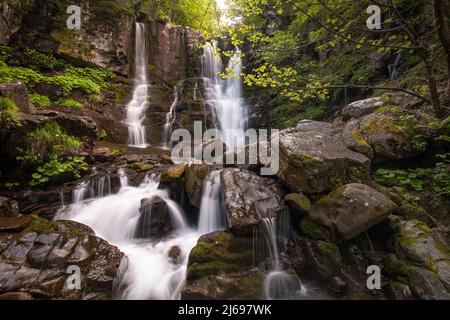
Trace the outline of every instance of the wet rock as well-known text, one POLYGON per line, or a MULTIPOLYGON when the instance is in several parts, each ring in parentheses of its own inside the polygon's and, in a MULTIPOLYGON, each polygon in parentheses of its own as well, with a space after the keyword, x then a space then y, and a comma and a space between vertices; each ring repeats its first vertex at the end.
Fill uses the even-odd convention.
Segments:
POLYGON ((373 113, 377 108, 381 107, 385 104, 379 96, 375 98, 370 98, 363 100, 356 101, 350 104, 343 109, 342 114, 345 119, 356 118, 360 118, 363 116, 373 113))
POLYGON ((330 190, 337 184, 359 181, 364 181, 368 180, 371 165, 369 159, 365 156, 349 149, 343 144, 342 140, 341 129, 336 127, 331 124, 323 122, 318 122, 306 120, 299 123, 296 129, 290 129, 280 132, 280 168, 277 174, 281 181, 287 185, 293 192, 318 193, 324 192, 330 190))
POLYGON ((91 234, 92 230, 88 227, 84 228, 79 224, 62 221, 58 222, 51 222, 41 218, 30 216, 31 220, 27 228, 6 233, 0 233, 0 239, 2 243, 10 243, 6 246, 0 246, 0 294, 8 294, 14 296, 18 290, 27 297, 32 297, 38 299, 82 299, 95 293, 99 298, 107 299, 112 297, 112 283, 117 273, 123 255, 117 248, 91 234), (72 290, 66 287, 66 282, 68 278, 67 266, 75 264, 80 268, 82 281, 80 290, 72 290), (89 252, 88 256, 85 252, 89 252))
POLYGON ((262 290, 264 274, 253 266, 253 240, 252 236, 237 236, 228 231, 222 231, 206 235, 200 238, 196 246, 191 252, 189 258, 186 284, 182 292, 182 299, 260 299, 262 295, 262 290))
POLYGON ((334 239, 342 238, 346 240, 349 240, 375 225, 390 215, 397 206, 388 197, 365 185, 361 184, 349 184, 339 188, 330 194, 322 198, 313 205, 309 214, 309 218, 317 224, 325 227, 330 230, 334 239))
POLYGON ((304 194, 298 193, 293 193, 285 196, 285 200, 290 207, 296 210, 301 213, 307 213, 310 211, 311 207, 311 202, 308 197, 307 198, 304 194))
POLYGON ((112 153, 110 149, 105 147, 101 147, 103 148, 94 148, 92 152, 92 156, 93 156, 95 161, 98 162, 114 162, 114 161, 116 158, 116 156, 112 153))
POLYGON ((160 237, 164 236, 168 234, 172 231, 172 226, 170 217, 169 210, 165 201, 157 196, 155 196, 149 199, 145 199, 141 200, 140 215, 138 223, 136 229, 135 233, 135 237, 140 238, 160 237))
POLYGON ((433 272, 427 269, 413 266, 413 267, 409 269, 408 276, 410 286, 412 291, 419 299, 428 300, 450 300, 450 295, 442 283, 437 275, 433 272))
POLYGON ((169 251, 168 255, 170 259, 173 264, 179 264, 182 262, 181 259, 181 250, 179 246, 173 246, 169 251))
POLYGON ((252 172, 242 169, 228 168, 221 171, 221 181, 223 189, 224 201, 230 224, 235 231, 244 231, 252 227, 264 218, 273 218, 284 212, 286 208, 283 201, 283 193, 277 185, 275 181, 261 177, 252 172))
POLYGON ((191 204, 198 208, 200 208, 202 193, 203 195, 203 189, 206 178, 213 168, 204 163, 201 164, 193 164, 189 165, 186 169, 186 193, 191 204))
POLYGON ((0 197, 0 218, 3 217, 15 217, 19 215, 18 207, 17 202, 8 198, 4 197, 0 197))
POLYGON ((21 112, 28 114, 33 114, 37 111, 34 106, 31 102, 28 95, 28 91, 26 85, 20 81, 4 84, 0 84, 0 96, 4 97, 9 98, 14 101, 14 102, 21 112))

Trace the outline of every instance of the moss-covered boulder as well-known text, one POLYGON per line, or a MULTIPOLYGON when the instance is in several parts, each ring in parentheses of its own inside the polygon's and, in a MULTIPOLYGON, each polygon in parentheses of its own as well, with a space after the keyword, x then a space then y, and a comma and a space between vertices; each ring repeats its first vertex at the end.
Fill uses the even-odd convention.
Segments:
POLYGON ((353 151, 349 149, 344 145, 342 137, 342 129, 335 126, 329 123, 310 121, 301 121, 298 125, 296 129, 288 129, 280 132, 280 166, 278 176, 282 182, 288 186, 292 192, 319 193, 328 191, 337 185, 353 182, 362 182, 368 180, 371 166, 370 160, 364 155, 353 151))
MULTIPOLYGON (((33 298, 42 299, 112 299, 113 283, 118 273, 120 263, 124 255, 115 247, 95 236, 91 229, 78 223, 66 221, 53 222, 33 216, 29 216, 27 224, 13 230, 0 231, 0 294, 19 291, 30 294, 33 298), (81 290, 70 289, 67 284, 68 277, 74 272, 68 272, 68 266, 79 266, 81 273, 81 290)), ((0 223, 4 218, 0 218, 0 223)))
POLYGON ((236 236, 232 233, 228 231, 222 231, 206 235, 200 238, 196 246, 191 252, 189 258, 186 284, 182 293, 182 299, 260 299, 263 291, 262 288, 264 278, 264 274, 253 266, 253 240, 252 236, 236 236))
POLYGON ((392 213, 397 206, 388 197, 366 185, 353 183, 343 186, 337 189, 330 194, 322 198, 314 204, 308 216, 312 221, 319 225, 326 227, 331 232, 333 240, 342 239, 348 240, 352 239, 383 220, 392 213))
POLYGON ((346 147, 356 152, 366 155, 370 159, 372 159, 374 155, 373 149, 366 140, 362 133, 360 128, 358 127, 359 123, 357 120, 352 120, 347 123, 344 128, 342 134, 343 141, 346 147))

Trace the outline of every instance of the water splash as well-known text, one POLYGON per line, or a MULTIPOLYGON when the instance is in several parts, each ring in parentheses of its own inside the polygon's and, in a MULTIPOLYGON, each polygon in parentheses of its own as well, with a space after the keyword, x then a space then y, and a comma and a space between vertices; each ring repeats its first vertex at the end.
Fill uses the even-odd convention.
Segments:
POLYGON ((170 109, 168 113, 166 113, 166 122, 163 128, 163 137, 164 141, 163 148, 167 149, 171 149, 172 145, 171 144, 171 136, 173 128, 173 125, 176 119, 176 108, 178 104, 179 100, 179 96, 182 91, 183 87, 183 82, 181 81, 175 86, 174 91, 174 99, 171 105, 170 109))
POLYGON ((247 108, 242 90, 242 80, 241 76, 242 70, 242 63, 240 55, 240 50, 236 47, 234 55, 230 60, 227 69, 231 73, 225 80, 220 77, 220 74, 223 70, 222 62, 218 56, 216 42, 211 43, 207 42, 204 51, 201 61, 202 65, 202 75, 205 87, 206 103, 212 109, 216 126, 221 132, 221 139, 231 148, 245 144, 245 137, 244 133, 248 121, 247 108))
POLYGON ((76 191, 75 204, 61 208, 56 217, 57 220, 64 219, 73 220, 91 227, 98 236, 119 247, 121 251, 125 253, 128 259, 128 266, 123 277, 117 287, 117 299, 179 299, 186 275, 186 269, 189 252, 195 245, 198 238, 197 232, 188 228, 182 209, 173 201, 169 197, 168 191, 159 189, 159 181, 157 177, 153 176, 145 179, 139 187, 130 187, 123 177, 121 190, 115 194, 89 200, 84 200, 87 188, 83 183, 76 191), (158 242, 151 239, 135 239, 135 233, 140 215, 141 200, 157 196, 166 202, 175 231, 171 234, 158 242), (176 246, 179 250, 177 261, 173 261, 169 254, 176 246))
POLYGON ((148 146, 145 128, 143 122, 145 119, 145 113, 149 105, 148 75, 147 38, 147 29, 145 24, 141 23, 136 23, 135 56, 135 64, 134 87, 132 99, 127 106, 127 118, 126 123, 128 127, 128 142, 130 146, 141 148, 145 148, 148 146))

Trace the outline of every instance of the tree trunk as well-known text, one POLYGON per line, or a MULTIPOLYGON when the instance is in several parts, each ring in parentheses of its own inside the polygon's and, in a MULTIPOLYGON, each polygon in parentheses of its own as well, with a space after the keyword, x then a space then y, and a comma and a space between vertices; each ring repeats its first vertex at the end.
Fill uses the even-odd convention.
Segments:
POLYGON ((447 106, 450 107, 450 27, 449 23, 450 19, 450 5, 449 0, 434 0, 433 3, 434 13, 436 21, 436 27, 439 38, 442 45, 445 51, 447 60, 447 76, 448 80, 447 85, 447 106))

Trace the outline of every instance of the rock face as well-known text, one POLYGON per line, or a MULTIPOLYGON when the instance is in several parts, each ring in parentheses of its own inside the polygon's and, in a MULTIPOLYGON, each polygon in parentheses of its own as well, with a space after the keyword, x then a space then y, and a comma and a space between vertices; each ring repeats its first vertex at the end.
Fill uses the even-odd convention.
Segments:
POLYGON ((309 218, 317 224, 325 227, 331 231, 333 238, 342 238, 348 241, 383 220, 397 207, 388 197, 365 185, 361 184, 349 184, 339 188, 330 194, 322 198, 313 205, 309 214, 309 218))
POLYGON ((135 234, 136 237, 139 238, 162 237, 168 234, 172 231, 171 219, 170 218, 169 210, 164 200, 157 196, 150 199, 143 199, 141 202, 141 206, 139 210, 141 215, 140 215, 135 234))
POLYGON ((191 204, 200 209, 201 202, 201 198, 203 193, 204 183, 206 178, 211 171, 212 167, 208 166, 209 165, 202 163, 204 164, 192 164, 187 167, 186 172, 186 193, 188 197, 191 204))
POLYGON ((221 171, 221 181, 223 189, 224 200, 229 222, 234 230, 247 229, 255 225, 263 218, 271 218, 276 217, 285 211, 283 199, 283 193, 273 180, 261 177, 252 172, 242 169, 228 168, 221 171))
POLYGON ((68 134, 80 137, 85 137, 95 139, 99 136, 98 135, 99 131, 96 123, 92 119, 88 117, 78 116, 68 113, 61 112, 55 111, 45 110, 39 112, 39 115, 47 117, 46 120, 52 120, 56 122, 67 131, 68 134))
MULTIPOLYGON (((110 245, 105 241, 96 237, 88 227, 72 222, 50 222, 44 219, 33 217, 28 217, 29 223, 14 231, 0 232, 0 294, 19 292, 37 299, 111 299, 113 283, 117 273, 123 254, 115 247, 110 245), (67 283, 72 272, 68 272, 70 266, 78 266, 81 272, 81 286, 79 290, 68 288, 67 283)), ((0 224, 6 223, 5 218, 0 218, 0 224)))
POLYGON ((23 82, 17 81, 10 83, 4 84, 0 84, 0 96, 4 97, 9 98, 14 101, 17 106, 21 112, 28 114, 33 114, 36 112, 35 108, 31 102, 29 98, 27 88, 23 82))
POLYGON ((189 258, 186 284, 182 292, 182 299, 258 299, 262 298, 264 274, 253 266, 253 241, 252 236, 238 238, 229 231, 222 231, 206 235, 199 239, 197 245, 191 252, 189 258))
POLYGON ((336 184, 360 181, 364 181, 368 179, 370 172, 370 160, 365 156, 349 149, 343 144, 342 139, 341 130, 328 123, 311 121, 307 120, 299 123, 296 129, 290 129, 280 132, 280 169, 278 173, 280 180, 284 183, 294 192, 302 191, 306 193, 321 193, 332 189, 336 184))
POLYGON ((2 1, 0 4, 0 43, 5 45, 9 43, 11 36, 19 30, 23 16, 31 9, 31 5, 36 1, 34 0, 9 0, 7 1, 2 1))
POLYGON ((391 221, 391 225, 396 231, 394 238, 395 251, 398 258, 404 260, 404 266, 401 272, 407 275, 410 283, 411 289, 416 296, 422 299, 450 299, 450 247, 447 239, 445 235, 432 231, 428 226, 421 222, 416 220, 406 221, 401 221, 398 217, 394 217, 391 221))
POLYGON ((81 7, 81 29, 67 30, 66 21, 70 15, 66 13, 68 7, 74 3, 67 0, 62 0, 56 5, 49 1, 28 1, 20 8, 17 4, 11 5, 17 10, 23 9, 21 23, 10 33, 15 33, 9 42, 20 42, 27 46, 41 51, 56 53, 103 67, 125 75, 129 75, 133 44, 133 28, 135 19, 134 8, 123 3, 112 3, 108 1, 97 1, 83 0, 76 3, 81 7), (33 31, 33 37, 27 36, 33 31))

